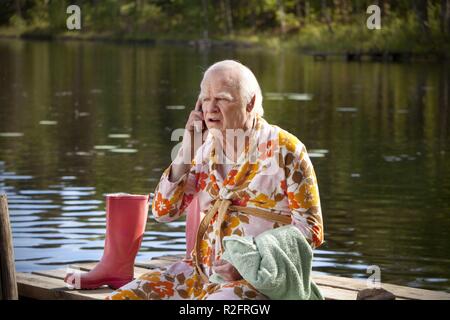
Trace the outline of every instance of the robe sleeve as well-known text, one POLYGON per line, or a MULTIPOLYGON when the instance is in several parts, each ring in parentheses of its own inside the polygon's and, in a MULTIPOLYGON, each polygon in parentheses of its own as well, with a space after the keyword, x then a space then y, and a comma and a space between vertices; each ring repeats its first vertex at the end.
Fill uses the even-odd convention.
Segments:
MULTIPOLYGON (((191 202, 195 194, 196 186, 198 178, 197 172, 200 168, 196 163, 196 159, 193 160, 190 170, 182 176, 176 181, 170 181, 169 178, 174 162, 178 160, 176 158, 169 167, 164 171, 155 191, 155 195, 152 204, 152 212, 155 219, 160 222, 168 222, 176 220, 184 213, 186 208, 191 202)), ((177 155, 180 156, 181 152, 177 155)))
POLYGON ((314 169, 305 147, 298 139, 292 136, 287 146, 284 151, 284 160, 286 184, 286 191, 288 198, 288 204, 292 214, 292 224, 298 228, 314 249, 323 243, 323 226, 318 184, 314 169))

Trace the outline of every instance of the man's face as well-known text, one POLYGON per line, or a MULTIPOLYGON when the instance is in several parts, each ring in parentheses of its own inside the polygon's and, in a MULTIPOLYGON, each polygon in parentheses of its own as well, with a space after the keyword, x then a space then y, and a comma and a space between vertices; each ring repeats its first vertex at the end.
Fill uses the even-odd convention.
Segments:
POLYGON ((237 72, 233 70, 212 70, 206 74, 202 82, 200 97, 202 104, 203 116, 208 129, 217 129, 223 132, 227 129, 239 129, 243 128, 248 118, 248 114, 246 107, 243 103, 237 83, 237 72))

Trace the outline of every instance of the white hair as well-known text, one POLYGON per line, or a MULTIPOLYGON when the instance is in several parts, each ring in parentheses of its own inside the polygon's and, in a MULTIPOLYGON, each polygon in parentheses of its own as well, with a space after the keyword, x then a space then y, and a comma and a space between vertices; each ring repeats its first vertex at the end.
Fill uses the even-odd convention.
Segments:
POLYGON ((239 62, 234 60, 225 60, 214 63, 205 71, 204 76, 205 77, 207 73, 216 70, 237 70, 239 75, 237 80, 238 82, 237 84, 241 94, 243 101, 245 105, 249 103, 255 95, 255 100, 253 109, 251 113, 258 115, 262 117, 264 114, 264 110, 262 104, 263 99, 261 89, 259 84, 255 76, 251 70, 247 67, 239 62))

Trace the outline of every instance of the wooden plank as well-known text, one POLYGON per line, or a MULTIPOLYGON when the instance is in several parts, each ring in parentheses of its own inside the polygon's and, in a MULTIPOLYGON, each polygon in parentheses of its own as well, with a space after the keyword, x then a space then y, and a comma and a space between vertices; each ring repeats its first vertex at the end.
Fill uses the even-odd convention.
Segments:
POLYGON ((357 296, 357 291, 349 290, 327 286, 322 285, 318 285, 318 286, 326 300, 356 300, 357 296))
MULTIPOLYGON (((77 269, 84 271, 89 271, 97 264, 93 263, 84 263, 82 264, 76 264, 72 266, 72 268, 77 269)), ((134 269, 134 278, 136 278, 150 271, 152 271, 147 268, 143 268, 135 266, 134 269)), ((55 274, 51 272, 49 272, 50 276, 55 276, 55 274)), ((65 274, 65 270, 63 270, 64 272, 64 276, 65 274)), ((60 272, 59 279, 61 274, 60 272)), ((62 280, 64 278, 63 276, 62 280)))
MULTIPOLYGON (((150 269, 166 267, 174 262, 167 261, 163 261, 157 260, 155 258, 155 260, 151 260, 151 262, 136 262, 135 264, 135 268, 138 268, 145 269, 147 272, 149 268, 150 269)), ((93 268, 94 268, 97 263, 93 262, 91 263, 80 263, 74 264, 69 266, 70 268, 79 269, 83 271, 89 271, 93 268)))
MULTIPOLYGON (((66 288, 63 282, 66 272, 64 268, 55 270, 37 271, 31 274, 25 274, 22 278, 22 273, 19 280, 21 296, 37 299, 75 299, 79 300, 90 299, 105 299, 108 294, 112 292, 112 290, 107 288, 103 288, 95 290, 73 290, 66 288)), ((326 286, 319 286, 322 292, 327 300, 355 300, 357 293, 356 291, 326 286)), ((148 269, 140 268, 135 268, 135 276, 137 277, 149 271, 148 269)))
MULTIPOLYGON (((391 292, 398 298, 408 299, 431 300, 450 300, 450 294, 444 292, 413 288, 391 284, 382 283, 380 287, 391 292)), ((358 291, 368 288, 366 281, 359 279, 355 279, 326 275, 321 275, 314 273, 312 276, 317 285, 324 285, 332 287, 358 291)))
POLYGON ((90 262, 88 263, 80 263, 74 264, 69 266, 69 268, 79 269, 83 271, 89 271, 94 268, 97 264, 97 262, 90 262))
MULTIPOLYGON (((64 280, 65 277, 67 272, 67 269, 56 269, 54 270, 44 270, 36 271, 32 272, 32 274, 49 277, 55 279, 64 280)), ((82 264, 76 264, 71 267, 76 270, 86 271, 90 271, 96 264, 97 263, 84 263, 82 264)), ((134 270, 134 278, 140 277, 142 275, 146 273, 150 272, 150 270, 145 268, 135 267, 134 270)))
MULTIPOLYGON (((71 290, 65 287, 63 280, 66 274, 66 269, 37 271, 32 274, 20 274, 20 279, 18 279, 20 295, 38 299, 104 299, 112 290, 108 288, 104 288, 95 290, 71 290)), ((313 273, 313 279, 319 287, 327 300, 355 300, 359 290, 367 288, 366 281, 359 279, 353 279, 313 273)), ((450 299, 450 294, 443 292, 437 292, 428 290, 405 287, 389 284, 382 284, 383 288, 393 293, 398 300, 409 299, 450 299)), ((137 262, 135 265, 135 278, 147 273, 150 269, 159 268, 164 269, 169 265, 180 259, 180 255, 174 256, 166 256, 155 258, 147 262, 137 262)), ((92 269, 97 263, 86 263, 74 264, 72 268, 87 271, 92 269)))
POLYGON ((20 291, 20 296, 34 299, 45 300, 65 299, 70 300, 81 300, 104 299, 114 291, 108 288, 104 288, 93 290, 74 290, 67 288, 61 280, 39 275, 26 273, 18 273, 17 276, 19 293, 20 291))
POLYGON ((156 257, 150 260, 166 260, 175 262, 185 258, 185 254, 167 254, 169 255, 164 255, 156 257))
MULTIPOLYGON (((50 277, 33 274, 28 274, 18 273, 20 295, 24 297, 43 300, 65 299, 72 300, 76 300, 105 299, 113 290, 108 288, 104 288, 93 290, 72 290, 65 287, 61 279, 57 279, 50 277)), ((327 300, 355 300, 357 293, 356 291, 342 289, 325 286, 319 286, 327 300)), ((58 269, 61 271, 66 271, 62 269, 58 269)), ((62 273, 60 273, 60 277, 62 277, 62 273)))
POLYGON ((169 266, 175 262, 176 261, 164 260, 160 260, 154 259, 147 262, 139 262, 135 263, 135 266, 148 269, 154 269, 156 268, 165 269, 169 266))
MULTIPOLYGON (((145 262, 137 263, 135 265, 135 277, 138 277, 145 273, 149 272, 149 269, 165 267, 172 264, 180 259, 180 255, 175 256, 171 256, 167 255, 167 256, 158 257, 153 259, 146 263, 145 262), (138 267, 138 265, 143 265, 146 267, 138 267)), ((357 291, 350 289, 341 288, 337 288, 332 286, 321 285, 319 286, 327 300, 356 300, 357 291)), ((76 269, 80 269, 86 271, 91 270, 97 263, 83 263, 81 264, 76 264, 72 266, 76 269)), ((54 272, 49 271, 49 275, 55 276, 54 272)), ((181 254, 181 258, 185 257, 181 254)))
POLYGON ((1 194, 0 197, 0 300, 18 300, 18 292, 15 268, 15 263, 14 256, 12 235, 6 194, 1 194))
POLYGON ((31 274, 43 276, 61 280, 64 280, 66 273, 66 269, 58 269, 54 270, 45 270, 35 271, 31 273, 31 274))
MULTIPOLYGON (((175 262, 179 260, 173 258, 171 259, 163 259, 155 258, 148 261, 139 261, 135 263, 135 268, 141 268, 149 270, 147 269, 154 269, 156 268, 165 269, 169 266, 175 262)), ((88 271, 92 269, 97 263, 96 262, 93 262, 89 263, 78 263, 70 266, 70 267, 79 268, 83 271, 88 271)))

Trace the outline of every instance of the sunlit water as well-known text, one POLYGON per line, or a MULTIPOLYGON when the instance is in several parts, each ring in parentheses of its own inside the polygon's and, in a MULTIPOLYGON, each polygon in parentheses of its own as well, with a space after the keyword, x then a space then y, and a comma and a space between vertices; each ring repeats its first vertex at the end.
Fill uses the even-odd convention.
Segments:
MULTIPOLYGON (((235 50, 219 48, 208 51, 198 51, 192 48, 119 45, 101 43, 63 42, 56 43, 1 40, 0 45, 0 190, 8 195, 14 240, 17 270, 24 271, 61 267, 77 262, 98 260, 102 255, 105 227, 105 194, 114 192, 145 193, 153 192, 163 169, 169 164, 171 148, 177 143, 170 140, 172 130, 182 127, 195 101, 203 71, 213 62, 226 58, 238 59, 254 70, 265 94, 266 120, 296 134, 307 146, 318 176, 325 224, 325 244, 315 251, 314 270, 329 274, 365 278, 368 265, 379 265, 382 281, 417 287, 450 291, 450 139, 449 135, 450 79, 449 67, 443 64, 419 63, 412 64, 348 63, 339 60, 318 62, 294 52, 248 49, 235 50)), ((184 219, 172 223, 158 224, 150 217, 138 260, 143 260, 166 253, 184 253, 184 219)))

